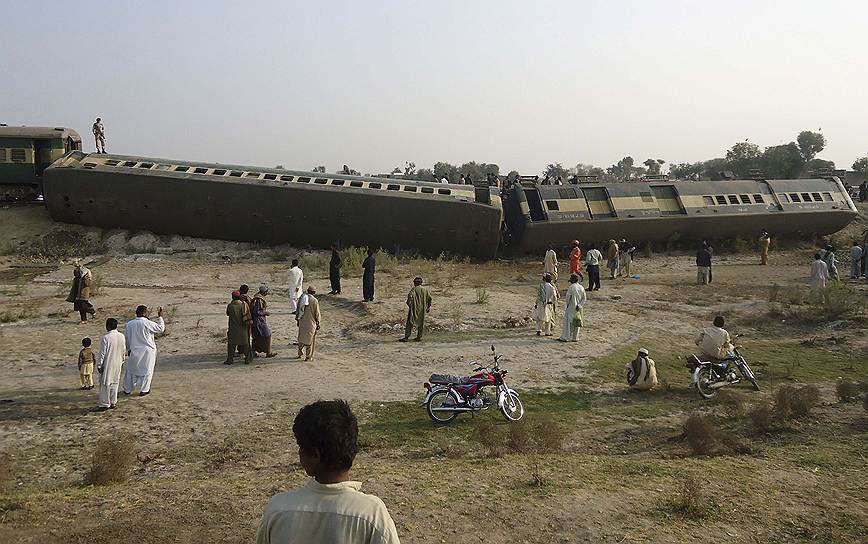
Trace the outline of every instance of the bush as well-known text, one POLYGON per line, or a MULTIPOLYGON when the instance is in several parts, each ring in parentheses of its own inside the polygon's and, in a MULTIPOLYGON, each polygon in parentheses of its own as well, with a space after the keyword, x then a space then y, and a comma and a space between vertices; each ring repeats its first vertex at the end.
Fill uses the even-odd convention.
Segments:
POLYGON ((745 407, 743 399, 739 394, 734 391, 728 390, 721 390, 716 397, 717 404, 718 404, 722 407, 725 414, 730 417, 733 418, 741 417, 744 413, 745 407))
POLYGON ((473 436, 482 446, 484 451, 484 455, 490 457, 501 457, 505 452, 505 441, 502 433, 498 432, 497 427, 489 420, 485 420, 479 419, 476 424, 476 428, 473 436))
POLYGON ((538 450, 542 453, 548 453, 554 451, 560 451, 563 447, 565 437, 562 429, 556 422, 549 420, 541 422, 534 426, 534 440, 538 450))
POLYGON ((753 426, 754 430, 758 433, 766 433, 772 426, 774 413, 770 403, 763 402, 753 406, 748 413, 748 416, 753 426))
POLYGON ((696 478, 691 475, 685 478, 677 489, 674 496, 670 502, 667 509, 686 518, 693 519, 703 519, 709 516, 713 510, 713 506, 706 496, 703 494, 701 484, 696 478))
POLYGON ((124 482, 128 480, 136 457, 133 436, 128 433, 120 433, 113 437, 100 439, 93 454, 92 468, 85 478, 85 484, 104 485, 117 482, 124 482))
POLYGON ((780 420, 798 419, 809 415, 813 407, 819 402, 820 396, 818 388, 812 385, 806 385, 798 388, 789 385, 780 386, 775 395, 775 414, 780 420))
POLYGON ((860 388, 859 384, 845 380, 839 380, 836 385, 836 393, 840 402, 848 402, 858 397, 860 393, 860 388))
POLYGON ((707 416, 698 413, 694 413, 689 416, 685 422, 683 430, 683 434, 689 445, 695 454, 700 455, 712 455, 717 451, 719 444, 719 438, 716 429, 707 416))
POLYGON ((510 424, 507 439, 507 444, 510 450, 517 453, 528 453, 534 450, 534 438, 532 435, 529 423, 524 419, 510 424))
POLYGON ((476 304, 486 304, 489 300, 490 296, 486 288, 482 287, 476 287, 476 304))

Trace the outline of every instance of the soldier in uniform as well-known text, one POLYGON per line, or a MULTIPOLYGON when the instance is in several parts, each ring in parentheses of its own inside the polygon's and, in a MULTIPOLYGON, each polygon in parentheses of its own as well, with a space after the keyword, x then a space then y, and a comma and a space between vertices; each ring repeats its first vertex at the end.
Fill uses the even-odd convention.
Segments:
POLYGON ((105 134, 104 127, 101 121, 101 118, 98 117, 93 125, 92 129, 95 139, 96 148, 96 152, 106 154, 105 145, 105 134))

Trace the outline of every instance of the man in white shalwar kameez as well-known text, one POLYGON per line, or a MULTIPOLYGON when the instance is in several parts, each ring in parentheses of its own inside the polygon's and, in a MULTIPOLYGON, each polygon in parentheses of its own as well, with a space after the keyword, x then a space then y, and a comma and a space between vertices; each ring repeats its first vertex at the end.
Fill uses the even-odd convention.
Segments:
POLYGON ((559 340, 566 342, 576 342, 582 326, 581 322, 582 314, 582 309, 587 300, 585 290, 579 280, 578 275, 572 274, 569 280, 570 284, 566 291, 565 300, 565 309, 564 322, 562 328, 562 333, 559 340), (578 314, 580 323, 573 323, 578 314))
POLYGON ((544 258, 544 273, 551 275, 552 279, 552 283, 556 285, 558 280, 558 265, 556 252, 551 248, 546 251, 544 258))
POLYGON ((118 322, 115 318, 110 318, 106 320, 107 333, 102 337, 100 351, 97 360, 97 369, 100 374, 99 380, 100 388, 99 393, 98 410, 103 411, 115 408, 117 404, 118 389, 121 379, 121 371, 127 352, 125 337, 117 330, 118 322))
POLYGON ((811 267, 811 271, 809 283, 812 298, 819 300, 825 292, 826 285, 829 278, 829 272, 827 263, 822 260, 822 255, 817 253, 811 267))
POLYGON ((557 290, 552 284, 552 278, 550 274, 545 274, 542 281, 539 286, 533 314, 533 318, 536 322, 536 332, 537 336, 544 334, 547 336, 552 336, 552 329, 554 325, 555 306, 558 296, 557 290))
POLYGON ((157 352, 155 340, 155 335, 165 332, 165 324, 162 316, 163 312, 162 306, 158 310, 158 316, 156 321, 149 320, 150 312, 146 306, 141 305, 136 308, 136 318, 128 322, 125 326, 124 335, 129 356, 123 384, 124 393, 128 395, 137 387, 140 391, 139 395, 144 396, 149 394, 155 366, 157 352))
POLYGON ((288 286, 290 309, 291 312, 295 313, 298 306, 298 301, 303 292, 303 285, 304 277, 303 272, 300 268, 298 259, 293 259, 291 268, 288 271, 288 286))

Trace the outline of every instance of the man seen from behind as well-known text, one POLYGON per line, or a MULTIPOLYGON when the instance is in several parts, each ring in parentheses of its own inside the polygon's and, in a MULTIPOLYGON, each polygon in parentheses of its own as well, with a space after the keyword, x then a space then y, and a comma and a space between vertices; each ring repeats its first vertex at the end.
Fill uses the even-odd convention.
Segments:
POLYGON ((256 544, 283 544, 294 543, 317 544, 398 544, 399 540, 395 526, 381 498, 360 492, 361 482, 350 480, 349 472, 358 449, 358 426, 356 417, 345 400, 317 401, 303 408, 296 417, 293 426, 301 466, 312 479, 302 488, 276 495, 269 501, 256 534, 256 544))

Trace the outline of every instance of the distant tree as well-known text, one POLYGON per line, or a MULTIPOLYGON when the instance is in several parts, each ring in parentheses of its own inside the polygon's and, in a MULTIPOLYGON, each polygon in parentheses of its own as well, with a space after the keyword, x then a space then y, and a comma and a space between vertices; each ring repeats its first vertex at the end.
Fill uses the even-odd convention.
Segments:
POLYGON ((661 174, 662 166, 666 161, 659 159, 650 159, 650 158, 642 163, 647 167, 647 173, 651 175, 657 175, 661 174))
POLYGON ((517 170, 512 170, 507 174, 507 178, 509 185, 512 185, 516 180, 520 178, 520 174, 517 170))
POLYGON ((561 163, 549 163, 543 172, 543 177, 548 178, 553 180, 560 176, 565 183, 569 175, 569 173, 567 169, 563 167, 561 163))
POLYGON ((724 158, 715 158, 702 162, 702 175, 712 179, 719 179, 718 174, 727 169, 727 160, 724 158))
POLYGON ((480 163, 473 161, 462 164, 458 169, 458 173, 474 181, 485 180, 489 174, 498 175, 500 171, 498 164, 480 163))
POLYGON ((677 179, 688 179, 693 177, 702 175, 703 171, 703 163, 699 162, 694 163, 687 163, 671 164, 669 169, 670 175, 675 177, 677 179))
POLYGON ((634 167, 634 159, 629 156, 623 158, 615 165, 608 168, 607 171, 616 178, 620 180, 625 180, 631 177, 636 173, 636 169, 634 167))
POLYGON ((420 168, 415 171, 414 177, 415 179, 425 181, 431 181, 434 175, 433 170, 426 168, 420 168))
POLYGON ((437 177, 437 179, 441 179, 444 177, 453 182, 457 176, 458 172, 458 167, 449 163, 443 162, 436 162, 433 168, 434 173, 437 177))
POLYGON ((834 161, 832 161, 815 158, 808 162, 805 167, 805 170, 811 172, 816 175, 824 171, 831 171, 835 169, 835 165, 834 161))
POLYGON ((804 165, 803 158, 799 148, 793 141, 788 144, 768 147, 763 153, 760 159, 760 167, 763 171, 767 179, 787 179, 797 177, 802 170, 804 165))
POLYGON ((857 159, 853 164, 851 169, 854 171, 863 174, 868 174, 868 156, 857 159))
POLYGON ((274 167, 274 168, 278 170, 283 170, 284 168, 285 167, 281 164, 279 164, 274 167))
POLYGON ((762 154, 758 145, 746 141, 734 144, 731 149, 726 152, 726 170, 731 170, 739 178, 745 178, 749 177, 750 170, 758 167, 759 161, 762 154))
POLYGON ((799 133, 797 139, 798 147, 804 163, 807 164, 813 159, 824 149, 826 144, 825 137, 819 132, 803 131, 799 133))

